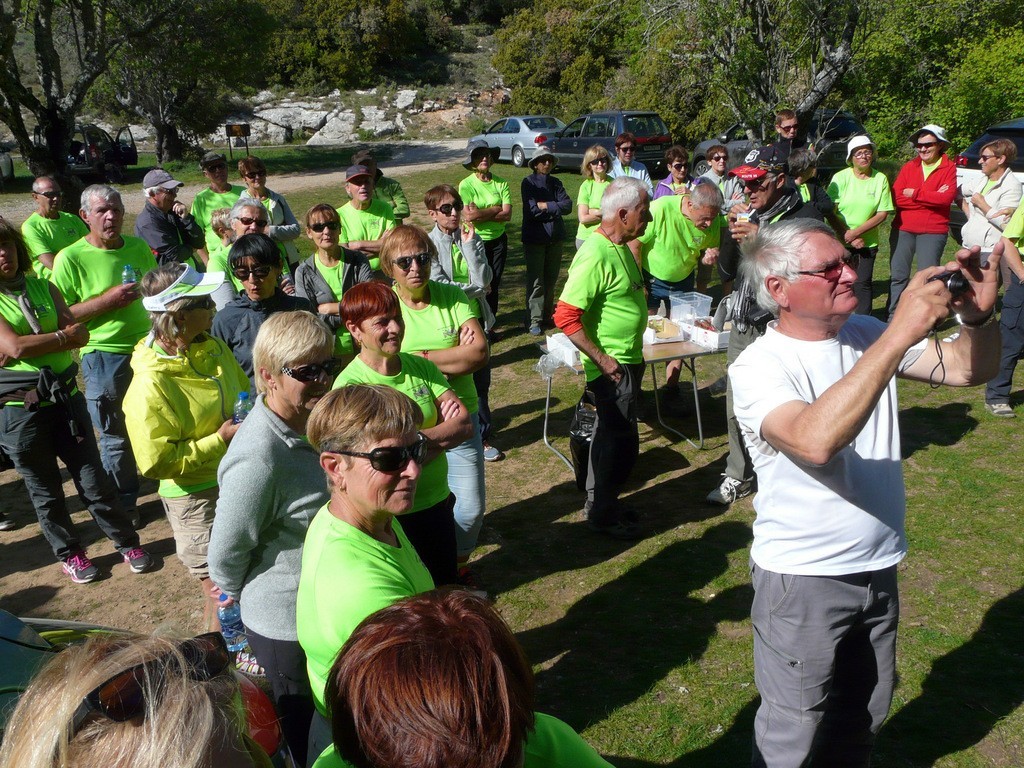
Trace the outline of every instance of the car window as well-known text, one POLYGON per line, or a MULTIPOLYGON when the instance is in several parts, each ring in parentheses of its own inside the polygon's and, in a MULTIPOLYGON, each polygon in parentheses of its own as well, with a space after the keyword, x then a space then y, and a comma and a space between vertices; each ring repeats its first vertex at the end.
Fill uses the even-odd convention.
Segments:
POLYGON ((570 137, 579 137, 586 121, 585 117, 576 119, 566 127, 562 133, 563 136, 570 137))
POLYGON ((589 138, 598 138, 612 136, 614 135, 614 120, 610 117, 591 117, 587 122, 583 136, 589 138))
POLYGON ((1003 138, 1011 140, 1017 148, 1017 157, 1011 164, 1011 169, 1018 171, 1024 170, 1024 135, 1020 134, 996 133, 992 133, 986 132, 966 149, 962 154, 975 159, 980 155, 981 148, 990 142, 998 138, 1003 138))
POLYGON ((865 134, 866 130, 861 123, 848 113, 839 113, 829 116, 823 116, 819 126, 819 120, 812 120, 809 133, 813 136, 830 139, 837 139, 859 134, 865 134))
POLYGON ((745 140, 747 137, 745 129, 741 124, 734 124, 725 134, 727 142, 736 142, 745 140))
POLYGON ((509 134, 514 134, 520 132, 520 124, 518 120, 510 118, 507 122, 502 132, 509 134))
POLYGON ((559 125, 558 121, 552 117, 535 117, 524 120, 526 126, 529 130, 536 131, 550 130, 557 129, 559 125))
POLYGON ((496 122, 489 127, 484 133, 496 133, 501 132, 503 127, 507 121, 503 119, 496 122))
POLYGON ((645 114, 643 115, 628 115, 623 117, 623 126, 625 132, 630 132, 639 137, 647 137, 665 135, 669 133, 667 128, 659 116, 652 114, 645 114))

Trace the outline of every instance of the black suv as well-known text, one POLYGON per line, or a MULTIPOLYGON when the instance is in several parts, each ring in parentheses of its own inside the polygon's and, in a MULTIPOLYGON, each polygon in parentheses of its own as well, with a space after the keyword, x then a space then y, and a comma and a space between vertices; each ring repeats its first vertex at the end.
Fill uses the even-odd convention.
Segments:
MULTIPOLYGON (((116 138, 112 138, 108 132, 94 124, 78 124, 75 130, 67 159, 67 169, 69 173, 80 176, 89 181, 120 183, 124 180, 125 168, 138 164, 138 153, 135 141, 130 129, 126 126, 117 131, 116 138)), ((41 147, 43 141, 38 126, 35 131, 35 143, 41 147)))
POLYGON ((654 179, 664 174, 664 152, 671 143, 670 131, 657 113, 637 111, 608 111, 588 114, 578 117, 561 130, 549 135, 546 143, 558 158, 562 169, 577 168, 581 165, 586 150, 595 143, 605 147, 614 160, 616 156, 614 144, 616 136, 627 131, 636 136, 638 150, 634 158, 644 164, 654 179))

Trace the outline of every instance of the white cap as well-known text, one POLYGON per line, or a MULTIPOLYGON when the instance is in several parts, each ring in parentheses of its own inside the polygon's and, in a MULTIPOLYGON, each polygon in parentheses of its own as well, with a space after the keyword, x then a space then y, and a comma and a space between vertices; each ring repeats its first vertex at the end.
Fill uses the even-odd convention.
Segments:
POLYGON ((183 299, 210 295, 225 281, 225 272, 200 273, 191 266, 186 265, 185 271, 168 287, 156 295, 143 298, 142 302, 145 309, 154 312, 160 312, 169 311, 168 305, 183 299))
POLYGON ((862 134, 853 137, 849 140, 847 150, 846 161, 849 165, 854 152, 858 149, 866 146, 870 147, 874 150, 876 147, 867 135, 862 134))
POLYGON ((933 124, 927 124, 910 136, 909 140, 911 143, 915 143, 922 133, 931 133, 942 143, 949 144, 944 127, 933 124))

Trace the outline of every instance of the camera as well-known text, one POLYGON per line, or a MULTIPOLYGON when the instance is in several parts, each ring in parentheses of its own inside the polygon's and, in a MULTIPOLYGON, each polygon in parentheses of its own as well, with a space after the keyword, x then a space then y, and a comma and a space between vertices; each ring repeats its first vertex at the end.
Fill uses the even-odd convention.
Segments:
POLYGON ((929 282, 937 280, 944 283, 953 298, 957 298, 966 292, 970 286, 966 278, 958 271, 954 272, 948 272, 944 274, 937 275, 929 279, 929 282))

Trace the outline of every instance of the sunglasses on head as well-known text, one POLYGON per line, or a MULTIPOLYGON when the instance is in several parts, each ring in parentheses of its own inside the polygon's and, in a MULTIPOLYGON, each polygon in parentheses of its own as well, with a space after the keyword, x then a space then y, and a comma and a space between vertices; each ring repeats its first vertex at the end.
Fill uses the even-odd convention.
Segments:
POLYGON ((456 202, 454 203, 446 203, 438 206, 437 211, 446 216, 452 215, 453 211, 460 212, 463 210, 464 206, 463 202, 456 202))
POLYGON ((264 265, 253 267, 238 267, 232 268, 232 273, 234 277, 241 281, 248 279, 250 275, 258 280, 262 280, 268 277, 272 270, 272 267, 264 265))
POLYGON ((403 470, 411 460, 421 466, 426 455, 426 441, 423 435, 419 434, 415 443, 404 447, 378 447, 368 452, 338 451, 332 451, 342 455, 368 459, 373 469, 382 472, 395 472, 403 470))
POLYGON ((159 657, 132 667, 112 677, 86 695, 75 711, 72 721, 72 735, 76 734, 92 713, 98 713, 116 722, 124 722, 143 715, 146 709, 146 688, 157 687, 164 674, 170 669, 184 673, 192 680, 202 683, 211 680, 224 672, 231 662, 231 657, 221 633, 213 632, 204 634, 183 642, 178 647, 186 666, 185 670, 178 670, 179 661, 173 656, 159 657), (147 686, 147 680, 154 681, 147 686))
POLYGON ((312 363, 291 367, 285 366, 280 369, 282 373, 298 381, 306 383, 314 381, 324 376, 331 378, 335 377, 343 369, 343 363, 339 360, 332 358, 318 363, 312 363))
POLYGON ((337 221, 328 221, 326 222, 320 222, 310 225, 310 228, 316 233, 321 233, 326 229, 333 232, 341 230, 341 223, 337 221))
POLYGON ((250 226, 254 224, 259 227, 264 227, 269 224, 269 220, 265 218, 255 218, 242 216, 237 219, 245 226, 250 226))
POLYGON ((403 271, 408 271, 414 261, 421 267, 427 266, 431 260, 431 255, 426 252, 400 257, 394 259, 393 263, 403 271))

